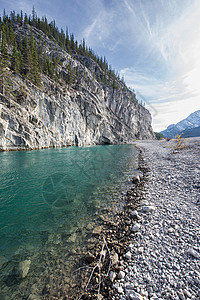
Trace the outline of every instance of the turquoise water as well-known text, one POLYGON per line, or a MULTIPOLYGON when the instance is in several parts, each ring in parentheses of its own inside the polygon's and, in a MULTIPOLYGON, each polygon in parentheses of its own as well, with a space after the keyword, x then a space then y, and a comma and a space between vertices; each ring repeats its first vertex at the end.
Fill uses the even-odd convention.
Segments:
POLYGON ((122 189, 126 186, 130 176, 132 175, 137 167, 137 149, 132 145, 104 145, 106 146, 74 147, 31 151, 9 152, 0 152, 0 255, 9 260, 23 249, 40 249, 47 241, 55 238, 54 234, 65 234, 68 238, 74 231, 74 227, 79 227, 83 228, 89 221, 101 212, 115 201, 115 205, 120 204, 119 200, 121 196, 122 189))

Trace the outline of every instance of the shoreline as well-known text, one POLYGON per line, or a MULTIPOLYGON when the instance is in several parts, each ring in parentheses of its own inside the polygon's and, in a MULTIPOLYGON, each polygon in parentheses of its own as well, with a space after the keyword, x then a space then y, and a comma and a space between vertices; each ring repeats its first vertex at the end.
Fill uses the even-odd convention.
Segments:
POLYGON ((140 163, 138 171, 144 173, 140 178, 127 193, 124 211, 114 216, 114 220, 105 221, 103 235, 106 241, 107 257, 102 268, 107 272, 109 263, 109 275, 103 280, 103 270, 101 278, 102 282, 101 290, 97 291, 97 280, 91 280, 93 287, 85 299, 128 299, 146 300, 151 299, 200 299, 200 255, 198 231, 199 221, 199 207, 200 203, 199 194, 199 184, 200 168, 199 164, 200 152, 200 138, 186 139, 186 148, 174 151, 175 145, 175 140, 167 141, 138 141, 134 143, 140 150, 140 163))
MULTIPOLYGON (((116 289, 112 287, 115 280, 111 280, 113 272, 116 280, 117 276, 121 269, 120 262, 126 253, 126 249, 131 242, 133 237, 130 227, 135 222, 134 215, 130 220, 130 215, 133 210, 139 209, 143 194, 143 188, 145 183, 148 179, 150 173, 150 169, 144 161, 142 150, 138 146, 134 145, 138 150, 138 162, 137 175, 134 175, 132 185, 127 191, 125 196, 123 209, 108 216, 108 217, 102 215, 100 218, 103 221, 94 234, 96 241, 96 245, 88 245, 88 253, 83 254, 83 260, 84 264, 80 267, 83 268, 95 269, 93 274, 90 273, 84 283, 82 281, 82 292, 79 299, 112 299, 116 293, 116 289), (99 292, 99 276, 102 286, 99 292), (95 271, 99 271, 98 264, 101 265, 100 273, 95 271), (83 287, 84 285, 88 288, 83 287), (103 256, 101 256, 103 252, 103 256)), ((74 299, 78 299, 75 296, 74 299)))

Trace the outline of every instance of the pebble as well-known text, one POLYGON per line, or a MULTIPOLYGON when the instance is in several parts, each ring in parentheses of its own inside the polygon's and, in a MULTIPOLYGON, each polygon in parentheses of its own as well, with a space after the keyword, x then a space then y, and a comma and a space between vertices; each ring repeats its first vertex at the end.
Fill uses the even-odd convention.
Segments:
POLYGON ((123 288, 122 287, 118 287, 117 290, 119 294, 122 294, 123 292, 123 288))
POLYGON ((145 179, 140 203, 138 207, 129 214, 132 219, 139 219, 131 228, 132 234, 130 234, 131 241, 126 249, 125 256, 126 260, 121 263, 122 268, 119 272, 115 282, 119 282, 119 292, 116 288, 116 295, 114 299, 132 299, 136 300, 147 299, 156 300, 167 299, 182 300, 187 299, 195 300, 200 299, 200 294, 199 290, 200 284, 199 257, 200 259, 199 239, 199 235, 198 231, 200 218, 199 213, 200 197, 198 189, 193 187, 198 186, 200 179, 199 154, 200 152, 200 138, 196 139, 187 139, 188 148, 184 150, 178 151, 175 155, 173 152, 173 140, 169 142, 163 141, 139 141, 135 144, 142 149, 148 166, 151 170, 151 176, 145 179), (143 213, 141 219, 140 212, 143 213))
POLYGON ((137 218, 138 220, 139 216, 139 215, 137 211, 133 211, 132 210, 131 215, 133 218, 137 218))
POLYGON ((135 224, 134 224, 131 230, 131 231, 135 232, 139 231, 139 230, 141 226, 141 225, 137 223, 135 224))
POLYGON ((132 300, 143 300, 143 297, 138 293, 134 291, 130 291, 132 292, 128 293, 129 298, 132 300))
POLYGON ((150 205, 145 205, 147 206, 142 206, 142 208, 141 208, 143 212, 147 213, 151 212, 155 210, 155 207, 150 205))
POLYGON ((121 271, 118 273, 118 278, 121 279, 123 279, 125 276, 125 272, 121 271))
POLYGON ((182 292, 178 292, 179 299, 181 300, 185 300, 186 299, 183 293, 182 292))
POLYGON ((133 183, 139 183, 140 181, 140 177, 141 176, 137 175, 133 177, 132 180, 133 183))
POLYGON ((191 248, 191 249, 188 250, 188 254, 189 254, 194 257, 196 258, 200 258, 200 254, 198 252, 191 248))
POLYGON ((114 281, 116 277, 116 273, 112 271, 111 270, 109 277, 111 282, 113 282, 114 281))
POLYGON ((131 252, 129 251, 125 254, 125 258, 129 260, 131 259, 131 252))
POLYGON ((184 289, 183 292, 186 297, 191 298, 192 295, 191 294, 188 290, 184 289))

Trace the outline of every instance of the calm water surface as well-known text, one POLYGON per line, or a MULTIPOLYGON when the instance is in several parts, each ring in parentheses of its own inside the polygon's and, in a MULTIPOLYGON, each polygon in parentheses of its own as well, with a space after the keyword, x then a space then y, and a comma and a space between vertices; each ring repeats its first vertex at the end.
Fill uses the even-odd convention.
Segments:
MULTIPOLYGON (((4 152, 0 153, 0 256, 3 261, 10 260, 20 254, 19 260, 44 247, 47 242, 53 241, 58 245, 59 241, 55 242, 56 239, 63 234, 70 239, 77 230, 77 228, 81 229, 87 225, 92 219, 110 205, 118 206, 122 197, 122 192, 137 167, 137 158, 138 152, 133 145, 104 145, 106 146, 74 147, 31 151, 9 152, 4 152)), ((82 239, 80 229, 79 236, 75 235, 74 239, 82 239)), ((61 242, 60 247, 64 245, 61 242)))

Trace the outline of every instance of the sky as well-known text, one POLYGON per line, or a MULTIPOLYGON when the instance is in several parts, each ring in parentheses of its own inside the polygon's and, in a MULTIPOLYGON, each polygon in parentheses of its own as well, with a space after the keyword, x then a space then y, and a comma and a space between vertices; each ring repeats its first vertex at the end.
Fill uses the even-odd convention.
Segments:
POLYGON ((90 47, 100 56, 105 56, 109 64, 124 77, 127 86, 133 88, 138 99, 144 103, 146 108, 150 110, 153 119, 152 123, 154 131, 158 132, 165 129, 168 125, 176 123, 185 118, 191 113, 200 109, 199 101, 200 95, 200 0, 55 0, 36 0, 32 1, 26 0, 0 0, 0 11, 2 16, 4 7, 8 14, 12 11, 18 12, 22 9, 24 13, 31 14, 33 6, 39 17, 46 16, 49 22, 55 20, 57 26, 65 31, 67 25, 69 33, 74 33, 76 39, 80 42, 85 37, 86 44, 90 47))

